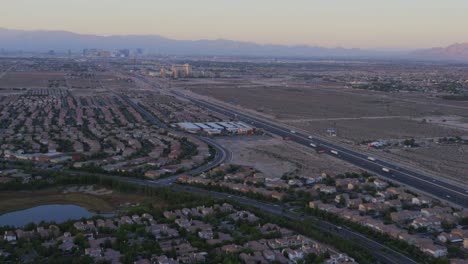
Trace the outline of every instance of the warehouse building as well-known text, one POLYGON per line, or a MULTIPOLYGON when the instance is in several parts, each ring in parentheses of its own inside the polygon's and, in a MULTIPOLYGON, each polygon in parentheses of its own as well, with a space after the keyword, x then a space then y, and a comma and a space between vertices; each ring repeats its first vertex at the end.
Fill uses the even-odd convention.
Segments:
POLYGON ((229 133, 230 134, 252 134, 255 132, 255 128, 242 122, 215 122, 197 123, 184 122, 180 123, 177 123, 173 125, 190 133, 204 133, 212 135, 229 133))

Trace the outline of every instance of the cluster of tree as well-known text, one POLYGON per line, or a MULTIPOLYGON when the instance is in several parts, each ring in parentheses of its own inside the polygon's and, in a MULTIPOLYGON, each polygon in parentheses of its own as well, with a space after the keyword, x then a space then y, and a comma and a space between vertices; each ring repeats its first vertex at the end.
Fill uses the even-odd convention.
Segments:
POLYGON ((72 167, 73 170, 81 171, 98 174, 113 175, 132 178, 138 178, 142 179, 144 178, 143 173, 143 168, 138 169, 133 171, 109 171, 105 170, 101 167, 94 165, 86 165, 88 166, 83 166, 80 168, 76 168, 72 167))
POLYGON ((395 239, 386 234, 381 233, 377 232, 366 226, 361 225, 357 223, 353 222, 347 220, 342 218, 338 215, 326 212, 321 210, 315 209, 305 208, 306 212, 309 214, 340 226, 345 226, 376 241, 408 256, 417 261, 421 263, 430 263, 435 264, 444 263, 448 263, 448 258, 433 258, 428 255, 424 253, 418 248, 413 245, 408 244, 406 241, 395 239))
POLYGON ((316 223, 310 219, 306 220, 301 220, 288 217, 285 215, 273 215, 252 207, 247 209, 266 221, 288 228, 313 239, 320 242, 330 245, 352 257, 359 263, 378 263, 378 261, 364 248, 357 243, 352 241, 343 239, 343 238, 328 232, 324 232, 318 229, 316 223))
POLYGON ((416 147, 419 145, 417 144, 416 143, 414 138, 410 138, 412 139, 406 139, 403 141, 403 145, 406 147, 416 147))
POLYGON ((54 140, 58 145, 57 151, 66 153, 71 152, 75 151, 74 150, 73 146, 73 142, 69 140, 63 139, 56 139, 54 140))
POLYGON ((468 101, 468 95, 446 95, 441 97, 444 98, 442 99, 449 100, 464 101, 468 101))
POLYGON ((181 143, 181 152, 177 158, 179 160, 183 160, 181 159, 188 158, 194 156, 198 154, 198 151, 196 145, 191 142, 186 138, 182 138, 178 141, 181 143))

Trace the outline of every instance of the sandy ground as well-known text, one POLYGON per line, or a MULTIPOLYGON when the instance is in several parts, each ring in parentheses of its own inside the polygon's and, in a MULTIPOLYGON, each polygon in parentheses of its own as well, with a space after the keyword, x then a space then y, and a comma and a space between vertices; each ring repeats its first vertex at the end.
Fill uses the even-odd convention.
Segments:
POLYGON ((82 186, 69 186, 65 188, 64 188, 63 192, 64 194, 71 193, 82 193, 94 195, 108 195, 113 193, 113 191, 105 188, 97 188, 96 186, 92 185, 87 185, 89 186, 84 185, 82 186))
POLYGON ((283 141, 275 137, 263 136, 238 136, 236 137, 222 137, 215 140, 232 151, 232 159, 230 163, 247 166, 251 166, 262 172, 266 175, 274 178, 279 177, 286 173, 295 173, 298 175, 316 175, 324 172, 337 174, 347 172, 360 170, 358 168, 341 161, 325 155, 320 155, 294 143, 283 141))
POLYGON ((351 141, 355 143, 361 143, 362 141, 382 139, 397 139, 418 138, 441 137, 447 137, 462 136, 468 133, 462 130, 456 129, 454 127, 442 126, 435 123, 423 123, 419 121, 400 118, 386 118, 384 119, 366 119, 344 120, 320 121, 311 121, 293 122, 285 121, 284 123, 303 129, 312 133, 324 136, 327 135, 326 129, 332 127, 337 129, 337 136, 351 141))
MULTIPOLYGON (((384 139, 404 139, 411 138, 420 139, 461 136, 468 137, 468 102, 455 102, 416 93, 387 93, 331 87, 294 87, 293 85, 280 87, 276 86, 263 86, 249 87, 245 82, 240 85, 226 82, 213 84, 209 83, 205 85, 197 84, 187 87, 194 92, 249 109, 253 110, 262 115, 313 134, 326 136, 326 128, 335 127, 338 131, 338 137, 329 139, 344 143, 353 148, 359 148, 356 144, 369 140, 384 139)), ((466 146, 454 144, 441 146, 436 144, 410 150, 392 149, 389 153, 381 150, 371 150, 383 158, 402 163, 407 164, 436 176, 459 181, 468 181, 468 157, 466 146)))
POLYGON ((9 72, 3 76, 0 80, 0 88, 37 88, 39 87, 44 88, 49 87, 49 80, 59 80, 64 81, 65 73, 57 72, 9 72))
POLYGON ((200 86, 189 88, 194 92, 211 96, 218 99, 269 114, 273 117, 283 120, 317 118, 323 119, 334 118, 378 117, 393 116, 418 117, 436 115, 456 115, 467 116, 468 102, 465 109, 461 106, 450 106, 448 102, 442 103, 424 99, 412 98, 416 95, 398 95, 349 89, 327 88, 275 87, 266 86, 253 88, 249 87, 245 88, 232 85, 223 84, 215 87, 211 85, 200 86))
POLYGON ((384 154, 391 158, 403 159, 408 163, 430 171, 436 176, 442 176, 461 183, 467 185, 468 179, 468 145, 441 145, 433 143, 427 146, 410 149, 391 149, 384 154))
MULTIPOLYGON (((422 119, 426 120, 426 122, 439 125, 440 126, 462 130, 466 132, 468 132, 468 117, 454 116, 429 116, 422 119)), ((418 121, 419 121, 423 120, 419 118, 418 121)))

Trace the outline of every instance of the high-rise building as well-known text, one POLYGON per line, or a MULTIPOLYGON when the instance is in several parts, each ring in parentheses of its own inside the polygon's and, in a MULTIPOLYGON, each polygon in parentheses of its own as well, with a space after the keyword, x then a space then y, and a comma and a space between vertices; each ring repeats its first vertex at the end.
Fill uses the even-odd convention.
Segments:
POLYGON ((83 56, 86 57, 111 57, 111 53, 110 51, 95 49, 84 49, 83 52, 83 56))
POLYGON ((192 67, 188 64, 184 64, 183 66, 185 73, 186 76, 189 77, 191 76, 192 72, 192 67))
POLYGON ((173 65, 172 68, 172 77, 175 78, 182 78, 191 77, 192 69, 190 65, 189 64, 186 64, 182 65, 173 65))
POLYGON ((128 49, 121 49, 123 50, 119 50, 119 52, 120 56, 126 58, 130 57, 131 53, 130 55, 130 50, 128 49))

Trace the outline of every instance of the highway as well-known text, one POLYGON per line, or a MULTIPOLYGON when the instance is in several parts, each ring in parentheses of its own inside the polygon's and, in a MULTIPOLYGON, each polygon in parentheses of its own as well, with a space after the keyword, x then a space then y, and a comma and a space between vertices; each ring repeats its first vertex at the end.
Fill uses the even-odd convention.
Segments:
MULTIPOLYGON (((180 174, 168 177, 154 181, 148 181, 153 186, 165 186, 170 185, 177 180, 180 175, 189 175, 193 176, 209 170, 218 166, 223 163, 229 161, 232 157, 231 152, 227 150, 222 146, 216 142, 209 138, 198 136, 192 135, 195 137, 211 146, 215 151, 215 155, 212 160, 207 163, 202 165, 187 172, 180 174)), ((167 129, 167 125, 162 122, 153 115, 127 97, 122 95, 116 95, 119 96, 138 111, 138 112, 150 122, 158 127, 165 128, 167 129)), ((140 181, 146 182, 146 180, 142 180, 122 177, 114 176, 111 177, 118 178, 124 181, 136 183, 140 183, 140 181)))
MULTIPOLYGON (((212 191, 186 186, 181 186, 173 184, 180 175, 176 175, 161 179, 155 180, 148 180, 105 175, 115 179, 136 184, 157 187, 167 186, 176 191, 181 191, 205 195, 209 195, 214 198, 219 199, 231 199, 241 204, 255 207, 266 212, 292 219, 311 221, 320 230, 324 232, 329 232, 351 241, 358 241, 360 246, 366 250, 382 263, 418 263, 410 258, 390 248, 368 238, 345 227, 339 227, 329 222, 323 221, 311 216, 302 216, 288 211, 285 206, 258 201, 250 198, 212 191)), ((215 157, 209 162, 188 172, 184 173, 186 175, 196 175, 209 170, 231 159, 231 153, 219 144, 209 138, 203 137, 197 137, 201 140, 205 142, 215 149, 215 157)), ((159 127, 168 127, 143 108, 126 97, 121 97, 125 100, 144 116, 150 122, 159 127)))
POLYGON ((407 263, 411 264, 416 262, 410 258, 390 248, 349 229, 345 227, 338 226, 329 222, 321 220, 315 217, 311 216, 300 215, 296 213, 290 212, 286 206, 264 202, 241 196, 233 195, 225 193, 207 190, 189 186, 173 184, 179 175, 157 180, 150 180, 131 178, 116 176, 103 175, 103 177, 109 177, 121 181, 144 186, 161 187, 168 187, 177 192, 187 192, 202 195, 207 195, 217 199, 233 200, 243 205, 251 206, 263 211, 276 215, 290 219, 307 221, 323 232, 329 232, 350 241, 357 241, 361 247, 367 251, 382 263, 407 263))
POLYGON ((344 238, 351 241, 358 241, 360 246, 367 251, 382 263, 418 263, 410 258, 377 242, 370 239, 345 227, 338 226, 311 216, 306 216, 291 212, 285 207, 281 205, 264 202, 237 195, 232 195, 225 193, 213 191, 182 185, 174 185, 170 188, 176 191, 186 192, 210 196, 217 199, 224 199, 233 200, 243 205, 254 207, 263 211, 289 219, 306 221, 310 222, 322 232, 328 232, 344 238))
POLYGON ((180 92, 172 91, 174 95, 187 99, 200 106, 208 109, 253 125, 266 131, 284 137, 289 137, 292 141, 316 150, 322 150, 327 154, 343 160, 360 167, 366 170, 380 175, 384 177, 422 191, 441 199, 463 207, 468 209, 468 190, 458 186, 432 178, 421 173, 404 168, 390 162, 374 158, 370 158, 366 155, 329 142, 294 131, 279 124, 268 121, 222 106, 190 97, 180 92))

